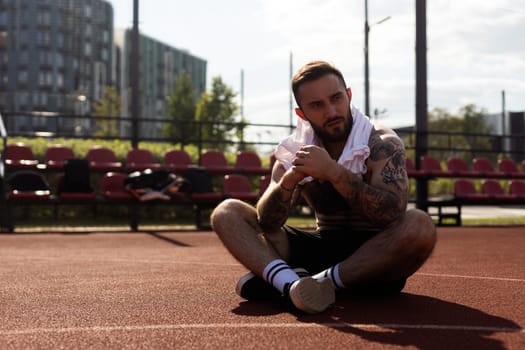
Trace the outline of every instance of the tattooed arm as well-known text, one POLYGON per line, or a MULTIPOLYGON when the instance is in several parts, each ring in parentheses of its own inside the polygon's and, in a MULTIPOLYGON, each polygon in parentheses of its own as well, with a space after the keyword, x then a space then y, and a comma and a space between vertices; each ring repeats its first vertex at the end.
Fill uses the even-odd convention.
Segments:
POLYGON ((405 150, 402 140, 392 131, 388 129, 375 129, 372 133, 369 140, 370 156, 367 162, 368 171, 366 181, 359 177, 345 170, 339 171, 331 181, 334 186, 347 200, 351 206, 359 206, 370 222, 385 225, 397 219, 406 210, 409 185, 405 167, 405 150))
POLYGON ((264 232, 268 233, 275 232, 281 228, 285 223, 294 204, 300 193, 300 189, 297 184, 305 175, 293 169, 286 171, 280 163, 276 162, 272 171, 272 178, 269 186, 260 199, 257 204, 257 214, 259 223, 264 232))

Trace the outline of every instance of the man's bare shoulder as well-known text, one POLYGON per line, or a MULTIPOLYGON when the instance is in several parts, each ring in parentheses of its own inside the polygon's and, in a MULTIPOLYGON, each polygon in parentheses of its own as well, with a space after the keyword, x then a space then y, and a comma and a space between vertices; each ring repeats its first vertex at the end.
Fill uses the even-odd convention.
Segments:
POLYGON ((379 160, 391 157, 395 154, 404 153, 405 151, 403 142, 397 134, 396 132, 389 128, 380 125, 376 125, 372 131, 369 140, 370 156, 371 160, 379 160))

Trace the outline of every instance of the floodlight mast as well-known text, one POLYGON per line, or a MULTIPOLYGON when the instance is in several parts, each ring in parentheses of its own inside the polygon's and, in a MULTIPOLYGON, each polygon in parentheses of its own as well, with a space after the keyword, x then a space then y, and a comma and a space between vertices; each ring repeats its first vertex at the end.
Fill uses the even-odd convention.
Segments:
POLYGON ((133 0, 133 26, 131 36, 130 68, 131 107, 131 113, 132 133, 131 138, 132 148, 138 148, 139 137, 138 133, 139 127, 140 99, 139 84, 139 61, 140 57, 139 52, 139 30, 138 26, 139 12, 139 0, 133 0))
POLYGON ((377 25, 385 22, 391 18, 391 16, 388 16, 373 24, 373 25, 369 25, 368 20, 368 2, 369 1, 365 0, 365 13, 364 36, 364 71, 365 79, 364 77, 365 83, 365 105, 364 107, 365 111, 365 115, 370 116, 370 85, 369 78, 370 74, 369 63, 369 36, 370 28, 374 25, 377 25))

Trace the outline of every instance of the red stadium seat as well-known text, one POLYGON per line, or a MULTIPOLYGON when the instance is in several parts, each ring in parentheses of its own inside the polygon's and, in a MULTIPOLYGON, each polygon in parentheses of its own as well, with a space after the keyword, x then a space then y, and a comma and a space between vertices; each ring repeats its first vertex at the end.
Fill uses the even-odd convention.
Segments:
POLYGON ((486 194, 477 192, 474 185, 471 180, 463 179, 457 179, 454 183, 454 194, 456 199, 471 201, 487 201, 491 198, 486 194))
POLYGON ((524 174, 522 174, 519 172, 517 164, 511 159, 500 159, 498 162, 498 171, 502 173, 504 176, 512 178, 525 178, 524 174))
POLYGON ((406 171, 408 176, 411 177, 416 177, 421 175, 422 173, 418 170, 416 170, 414 163, 411 158, 406 158, 405 163, 406 171))
POLYGON ((4 152, 4 156, 6 168, 15 170, 24 169, 36 169, 39 163, 30 147, 21 143, 17 143, 15 144, 8 144, 4 152))
POLYGON ((421 170, 422 174, 427 176, 434 177, 443 177, 450 176, 449 172, 442 169, 441 165, 439 160, 430 156, 422 156, 421 159, 421 170))
POLYGON ((47 148, 45 154, 45 163, 47 169, 56 170, 62 170, 64 166, 65 161, 75 158, 74 152, 72 148, 64 145, 56 144, 58 145, 53 145, 47 148))
POLYGON ((100 146, 96 146, 89 149, 86 155, 87 161, 88 159, 91 170, 101 172, 121 171, 122 167, 122 163, 117 161, 115 153, 111 149, 104 147, 100 146))
POLYGON ((502 173, 495 171, 493 166, 491 162, 487 158, 479 157, 478 157, 473 159, 473 170, 479 173, 480 176, 489 177, 499 177, 503 175, 502 173))
POLYGON ((456 157, 452 157, 447 160, 447 169, 451 176, 458 177, 463 177, 472 176, 474 173, 470 171, 466 162, 461 158, 456 157))
POLYGON ((206 168, 206 170, 213 174, 228 174, 234 172, 234 167, 229 165, 225 156, 223 152, 216 150, 208 150, 201 155, 199 163, 202 167, 206 168))
POLYGON ((264 175, 266 176, 261 176, 260 180, 259 189, 259 198, 264 193, 269 186, 271 181, 271 175, 264 175))
POLYGON ((154 157, 152 152, 146 149, 132 149, 127 153, 127 157, 126 166, 128 171, 141 171, 147 169, 157 170, 162 168, 162 166, 154 157))
POLYGON ((106 200, 113 201, 125 201, 130 200, 134 198, 129 191, 125 188, 124 182, 128 175, 123 173, 117 172, 109 172, 103 175, 101 186, 101 191, 103 196, 106 200))
POLYGON ((249 180, 245 175, 237 174, 228 174, 230 175, 225 175, 223 185, 223 193, 226 198, 234 198, 242 200, 249 202, 255 202, 259 198, 259 194, 253 190, 253 188, 249 180))
POLYGON ((40 173, 32 170, 18 170, 9 176, 6 181, 7 185, 7 197, 9 201, 16 200, 43 201, 47 201, 51 199, 51 193, 49 184, 40 173))
POLYGON ((517 180, 511 180, 509 184, 509 193, 517 196, 520 200, 525 200, 525 182, 517 180))
POLYGON ((196 166, 192 161, 191 157, 186 151, 182 150, 170 150, 165 153, 164 158, 164 164, 167 169, 174 172, 181 172, 186 170, 190 167, 196 166))
POLYGON ((504 201, 513 201, 517 199, 517 196, 512 194, 507 194, 504 190, 501 185, 497 180, 491 179, 485 179, 482 183, 482 193, 486 194, 492 199, 504 201))
POLYGON ((270 168, 263 167, 260 157, 254 152, 250 151, 239 151, 236 157, 236 161, 234 167, 235 167, 235 171, 241 173, 249 175, 254 174, 262 175, 267 174, 271 172, 270 168))

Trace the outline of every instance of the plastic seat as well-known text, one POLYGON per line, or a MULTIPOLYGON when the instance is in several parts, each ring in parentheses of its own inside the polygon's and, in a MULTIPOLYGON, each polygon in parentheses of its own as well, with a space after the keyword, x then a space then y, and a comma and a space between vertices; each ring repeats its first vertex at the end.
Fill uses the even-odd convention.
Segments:
POLYGON ((130 200, 134 198, 125 187, 124 182, 129 175, 123 173, 117 172, 108 172, 102 177, 101 186, 101 191, 103 196, 106 200, 113 201, 125 201, 130 200))
POLYGON ((110 149, 105 147, 100 146, 96 146, 89 149, 86 155, 86 159, 88 160, 91 170, 99 172, 116 172, 122 170, 122 163, 118 161, 114 152, 110 149))
POLYGON ((433 157, 429 156, 422 156, 421 159, 421 173, 426 176, 435 177, 444 177, 451 176, 449 172, 442 169, 441 165, 439 160, 433 157))
POLYGON ((507 194, 504 190, 501 185, 497 180, 491 179, 487 179, 482 181, 482 193, 487 194, 490 198, 495 199, 501 201, 513 201, 517 199, 517 196, 512 194, 507 194))
POLYGON ((417 170, 416 169, 414 163, 411 158, 406 158, 405 160, 405 164, 407 175, 410 177, 415 177, 420 176, 422 175, 421 171, 417 170))
POLYGON ((146 169, 157 170, 162 168, 162 166, 154 157, 152 152, 146 149, 131 149, 127 154, 126 167, 128 171, 142 171, 146 169))
POLYGON ((234 198, 249 202, 255 202, 259 198, 259 194, 253 190, 252 184, 250 182, 247 176, 240 174, 228 174, 230 175, 225 175, 223 183, 223 193, 226 198, 234 198))
POLYGON ((489 177, 498 177, 503 175, 503 174, 495 171, 491 161, 486 158, 480 157, 473 159, 473 170, 478 173, 479 173, 480 176, 489 177))
POLYGON ((223 152, 216 150, 208 150, 202 154, 200 158, 199 165, 207 169, 210 173, 215 174, 228 174, 234 172, 234 167, 228 164, 227 160, 223 152))
POLYGON ((22 143, 17 143, 15 144, 8 144, 4 152, 5 164, 7 169, 19 170, 22 169, 36 169, 39 163, 30 147, 22 143))
POLYGON ((36 171, 30 170, 18 170, 9 176, 6 182, 7 184, 7 192, 8 200, 20 200, 43 201, 51 200, 51 195, 50 186, 42 175, 36 171))
POLYGON ((258 175, 270 174, 271 170, 270 168, 263 167, 260 157, 255 152, 249 151, 239 151, 236 156, 236 161, 234 167, 236 172, 238 172, 249 175, 255 174, 258 175))
POLYGON ((271 182, 271 175, 267 175, 265 176, 261 176, 259 186, 259 194, 258 192, 259 198, 264 193, 269 186, 271 182))
POLYGON ((44 156, 45 160, 46 168, 52 170, 62 170, 64 166, 66 160, 75 158, 74 152, 72 148, 64 145, 54 145, 47 148, 44 156))
POLYGON ((461 158, 456 157, 452 157, 447 160, 447 169, 451 176, 457 177, 461 177, 472 176, 473 174, 474 173, 470 171, 466 162, 461 158))
POLYGON ((486 194, 477 192, 474 185, 471 180, 463 179, 457 179, 454 183, 454 194, 456 199, 470 201, 485 201, 489 200, 489 196, 486 194))
POLYGON ((190 167, 196 166, 192 161, 191 157, 186 151, 182 150, 170 150, 165 153, 164 158, 164 164, 167 169, 174 172, 182 172, 186 170, 190 167))
POLYGON ((514 195, 520 199, 525 201, 525 182, 517 180, 511 180, 509 184, 509 193, 514 195))
POLYGON ((213 208, 223 200, 223 194, 214 190, 214 188, 211 176, 206 169, 198 167, 190 168, 183 172, 182 176, 191 183, 191 190, 189 196, 194 205, 195 215, 195 223, 196 227, 203 228, 201 211, 205 209, 213 208))
POLYGON ((500 159, 498 162, 498 171, 504 175, 504 176, 514 178, 525 178, 525 176, 519 172, 517 164, 511 159, 500 159))
MULTIPOLYGON (((14 231, 14 221, 15 217, 13 209, 15 205, 49 204, 53 203, 54 197, 51 193, 49 184, 39 172, 32 170, 17 170, 6 179, 6 190, 5 225, 9 232, 14 231)), ((3 189, 1 195, 4 195, 3 189)))

